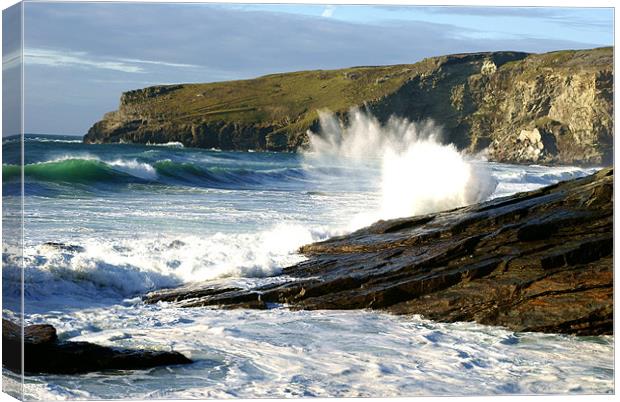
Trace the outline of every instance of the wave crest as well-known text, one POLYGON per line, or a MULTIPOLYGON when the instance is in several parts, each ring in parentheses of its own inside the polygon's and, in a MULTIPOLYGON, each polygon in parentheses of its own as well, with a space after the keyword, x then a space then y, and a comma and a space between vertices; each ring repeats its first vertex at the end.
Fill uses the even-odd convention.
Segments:
MULTIPOLYGON (((82 158, 75 158, 65 159, 61 159, 24 165, 24 174, 26 178, 30 178, 41 181, 82 183, 91 182, 105 182, 125 179, 126 180, 132 176, 123 172, 119 169, 115 169, 110 165, 96 159, 82 158)), ((21 167, 18 165, 3 165, 3 180, 6 182, 19 180, 21 176, 21 167)))
MULTIPOLYGON (((220 167, 198 162, 178 162, 168 159, 147 163, 132 159, 128 160, 120 159, 105 161, 95 157, 87 156, 77 156, 73 157, 64 157, 48 161, 24 165, 24 174, 27 181, 32 180, 42 182, 71 183, 96 185, 98 183, 111 183, 124 184, 133 182, 144 183, 155 183, 173 185, 186 185, 199 187, 233 189, 238 188, 259 187, 264 185, 281 186, 287 183, 305 179, 307 172, 302 168, 298 167, 256 170, 239 167, 220 167)), ((4 182, 20 181, 22 168, 18 165, 3 165, 2 170, 4 182)))

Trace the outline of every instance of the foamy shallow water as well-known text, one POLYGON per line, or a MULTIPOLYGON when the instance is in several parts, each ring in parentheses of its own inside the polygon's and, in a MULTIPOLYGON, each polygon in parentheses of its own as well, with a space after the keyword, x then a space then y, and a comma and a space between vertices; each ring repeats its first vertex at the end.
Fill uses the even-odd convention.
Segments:
POLYGON ((95 373, 82 376, 44 376, 27 378, 26 389, 33 398, 55 399, 72 398, 105 399, 128 398, 223 398, 335 396, 345 397, 364 396, 380 397, 426 395, 466 395, 576 393, 613 393, 613 337, 584 338, 541 334, 516 334, 506 330, 467 323, 439 324, 416 317, 399 317, 381 313, 362 311, 312 311, 292 312, 282 308, 266 311, 226 311, 214 309, 179 309, 164 305, 153 306, 131 305, 88 310, 68 316, 63 313, 51 313, 31 317, 32 322, 49 322, 79 340, 111 345, 141 348, 172 349, 190 356, 196 362, 191 365, 121 373, 95 373))
MULTIPOLYGON (((194 365, 128 372, 98 373, 76 376, 28 376, 24 390, 30 399, 70 399, 345 396, 473 395, 529 393, 613 393, 613 337, 579 338, 559 335, 523 334, 471 324, 444 324, 368 311, 291 312, 282 307, 267 311, 233 311, 204 308, 180 309, 168 304, 143 305, 138 297, 150 290, 224 277, 246 286, 258 281, 277 281, 281 268, 304 259, 295 252, 299 246, 347 232, 379 219, 382 204, 380 167, 371 163, 351 164, 337 159, 334 166, 288 154, 214 152, 179 148, 112 145, 96 146, 74 143, 72 139, 29 142, 32 180, 28 182, 25 208, 27 229, 25 240, 26 323, 50 323, 58 329, 61 338, 128 347, 174 349, 195 359, 194 365), (50 241, 79 246, 72 250, 43 245, 50 241), (57 176, 50 177, 41 167, 51 163, 57 176)), ((498 182, 490 199, 593 173, 593 168, 521 166, 476 162, 498 182)), ((18 309, 21 273, 9 248, 3 250, 4 316, 11 318, 18 309)), ((17 377, 5 371, 5 390, 19 392, 17 377)), ((5 203, 11 200, 11 187, 5 182, 5 203)))

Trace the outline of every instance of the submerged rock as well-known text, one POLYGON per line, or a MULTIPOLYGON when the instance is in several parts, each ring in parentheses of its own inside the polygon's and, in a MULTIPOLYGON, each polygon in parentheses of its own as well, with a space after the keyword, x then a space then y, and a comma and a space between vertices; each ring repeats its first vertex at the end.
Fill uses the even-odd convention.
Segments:
POLYGON ((608 168, 588 177, 571 180, 543 188, 445 212, 379 222, 351 234, 304 246, 300 250, 310 259, 283 270, 283 274, 292 277, 295 281, 245 289, 208 284, 199 289, 195 285, 189 290, 183 288, 154 292, 145 296, 145 302, 169 301, 185 307, 210 306, 264 308, 270 303, 284 303, 293 309, 377 309, 399 314, 418 314, 437 321, 473 321, 483 324, 503 326, 518 331, 536 331, 585 335, 612 334, 613 328, 613 169, 608 168))
POLYGON ((178 240, 173 240, 168 246, 168 248, 173 249, 178 249, 186 245, 186 243, 182 241, 177 239, 178 240))
POLYGON ((122 349, 102 346, 86 342, 63 342, 58 340, 55 328, 50 325, 31 325, 24 328, 23 345, 21 341, 22 335, 22 327, 3 318, 2 322, 3 366, 15 372, 21 372, 22 344, 24 359, 24 370, 26 374, 44 373, 57 374, 73 374, 112 369, 119 370, 142 369, 165 365, 188 364, 193 362, 178 352, 122 349))
POLYGON ((68 244, 56 242, 45 242, 44 244, 43 242, 43 247, 56 250, 70 252, 76 252, 76 253, 84 251, 84 247, 78 245, 68 244))

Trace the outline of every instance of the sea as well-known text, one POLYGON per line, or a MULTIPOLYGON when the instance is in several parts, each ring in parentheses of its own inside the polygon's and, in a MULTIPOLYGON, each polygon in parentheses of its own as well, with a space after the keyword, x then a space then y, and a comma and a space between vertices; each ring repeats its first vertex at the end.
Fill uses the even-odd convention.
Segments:
MULTIPOLYGON (((558 334, 523 333, 472 323, 436 323, 419 316, 397 316, 375 311, 290 311, 282 305, 263 311, 208 308, 179 308, 170 303, 144 304, 140 296, 154 290, 207 281, 225 281, 242 287, 292 279, 280 276, 282 268, 306 259, 296 252, 300 246, 355 230, 376 220, 432 211, 521 192, 592 173, 598 169, 567 166, 515 165, 486 162, 483 157, 468 159, 451 146, 439 145, 432 139, 419 137, 400 150, 369 141, 354 154, 324 152, 331 144, 316 140, 308 153, 233 151, 185 148, 179 143, 145 145, 127 144, 83 144, 80 137, 57 135, 26 135, 23 144, 25 150, 23 273, 19 264, 19 251, 7 241, 3 244, 3 317, 15 320, 19 316, 22 274, 24 281, 24 317, 26 324, 48 323, 56 327, 62 340, 87 341, 109 346, 179 351, 192 359, 194 364, 132 371, 113 371, 76 375, 37 375, 24 378, 3 369, 5 391, 31 399, 141 399, 343 397, 372 397, 460 395, 614 393, 613 336, 578 337, 558 334), (393 164, 400 159, 414 162, 393 164)), ((20 138, 3 138, 3 227, 18 227, 21 217, 9 210, 21 203, 20 138)), ((351 150, 351 144, 335 139, 340 150, 351 150)))

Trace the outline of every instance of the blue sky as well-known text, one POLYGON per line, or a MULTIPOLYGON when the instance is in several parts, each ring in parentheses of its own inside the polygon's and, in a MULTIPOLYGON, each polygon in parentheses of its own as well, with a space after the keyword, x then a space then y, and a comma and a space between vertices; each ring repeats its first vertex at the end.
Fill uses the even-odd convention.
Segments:
MULTIPOLYGON (((530 8, 287 5, 248 5, 89 3, 25 3, 25 73, 26 131, 38 133, 82 134, 107 111, 116 109, 121 92, 151 85, 182 82, 206 82, 254 77, 275 72, 367 65, 379 65, 416 62, 425 57, 461 52, 504 50, 539 52, 613 45, 613 10, 609 8, 530 8)), ((3 63, 3 70, 11 69, 10 63, 3 63)))

